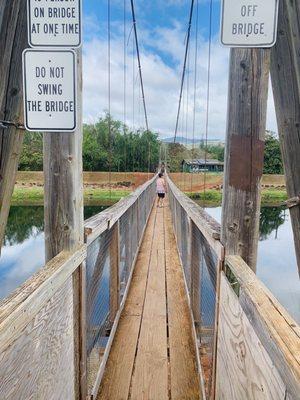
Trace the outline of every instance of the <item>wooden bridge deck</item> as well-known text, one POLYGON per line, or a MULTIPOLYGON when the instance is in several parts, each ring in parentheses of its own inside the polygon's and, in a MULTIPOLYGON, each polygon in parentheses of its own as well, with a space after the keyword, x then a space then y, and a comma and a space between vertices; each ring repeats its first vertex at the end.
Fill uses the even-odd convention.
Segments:
POLYGON ((133 400, 200 399, 200 385, 197 367, 195 345, 190 314, 180 262, 174 235, 169 207, 167 204, 164 208, 154 208, 151 214, 137 261, 129 293, 110 354, 99 394, 98 400, 121 400, 129 399, 133 400))

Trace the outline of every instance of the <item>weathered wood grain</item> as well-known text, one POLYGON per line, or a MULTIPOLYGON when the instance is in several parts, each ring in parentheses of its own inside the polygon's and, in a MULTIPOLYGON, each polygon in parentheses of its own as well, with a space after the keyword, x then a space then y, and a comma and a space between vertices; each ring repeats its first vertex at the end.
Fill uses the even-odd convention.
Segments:
POLYGON ((165 265, 164 238, 163 215, 163 209, 159 208, 157 212, 156 224, 154 234, 155 240, 152 245, 146 294, 137 353, 131 385, 130 397, 132 400, 151 399, 163 400, 168 398, 168 369, 167 336, 166 322, 167 314, 166 306, 165 265))
POLYGON ((225 174, 224 179, 222 225, 221 241, 226 248, 227 254, 240 255, 249 265, 252 269, 256 269, 259 228, 261 179, 263 171, 264 145, 270 60, 270 51, 262 49, 232 49, 230 59, 229 96, 228 105, 227 132, 225 158, 225 174))
MULTIPOLYGON (((43 145, 44 149, 44 176, 45 184, 44 189, 45 193, 44 200, 46 260, 50 260, 63 250, 74 251, 84 243, 83 189, 82 150, 82 50, 77 48, 77 130, 72 133, 44 133, 43 145)), ((81 296, 84 292, 82 275, 86 269, 80 268, 73 274, 73 278, 74 344, 75 348, 74 355, 75 374, 74 378, 75 394, 76 399, 80 397, 86 398, 87 385, 83 383, 86 376, 86 348, 83 344, 82 335, 82 327, 87 323, 79 318, 85 318, 85 313, 81 310, 84 300, 81 296)))
POLYGON ((218 350, 216 399, 221 400, 228 399, 232 400, 251 399, 265 399, 280 400, 285 399, 286 388, 275 366, 272 362, 267 352, 255 332, 249 320, 243 310, 236 295, 230 286, 223 272, 222 274, 221 281, 221 295, 218 350))
MULTIPOLYGON (((0 74, 1 78, 0 91, 0 120, 11 121, 22 124, 23 120, 22 111, 22 52, 27 44, 26 2, 22 0, 14 0, 10 1, 0 0, 0 74)), ((19 159, 21 151, 24 133, 23 131, 14 127, 10 127, 6 129, 0 129, 0 253, 10 208, 10 203, 15 183, 19 159)))
POLYGON ((108 360, 107 365, 99 391, 98 400, 107 400, 111 399, 120 400, 127 399, 129 395, 130 386, 133 369, 136 353, 143 309, 148 275, 148 270, 150 262, 151 246, 153 238, 155 219, 155 212, 153 212, 150 217, 148 225, 146 229, 144 239, 141 246, 133 275, 132 281, 116 334, 108 360))
MULTIPOLYGON (((300 193, 300 174, 299 170, 300 156, 300 66, 300 56, 299 52, 300 44, 300 5, 298 1, 281 0, 279 3, 279 12, 278 37, 277 42, 271 53, 271 72, 274 97, 278 126, 278 131, 280 139, 285 173, 288 196, 291 198, 299 197, 300 193)), ((290 208, 290 209, 299 273, 300 275, 300 205, 290 208)))
POLYGON ((3 351, 18 337, 25 327, 54 295, 59 289, 69 278, 84 260, 86 256, 86 249, 84 245, 83 248, 73 254, 63 253, 56 258, 51 262, 40 272, 23 286, 21 291, 19 290, 0 305, 0 350, 3 351))
POLYGON ((192 331, 192 322, 184 283, 183 274, 179 257, 177 250, 171 218, 170 211, 166 208, 165 215, 165 237, 167 296, 168 322, 169 340, 170 362, 171 398, 175 400, 189 400, 202 398, 199 394, 200 383, 197 365, 196 348, 192 331))
POLYGON ((27 325, 11 346, 0 352, 0 400, 13 400, 20 399, 24 400, 59 399, 75 399, 74 384, 74 364, 73 360, 74 354, 72 276, 65 283, 43 307, 32 320, 28 320, 27 325))
POLYGON ((240 257, 227 257, 227 264, 234 275, 240 286, 240 295, 239 302, 245 314, 251 322, 252 326, 255 330, 257 336, 275 366, 291 397, 297 399, 300 393, 300 327, 291 317, 270 292, 256 277, 240 257))

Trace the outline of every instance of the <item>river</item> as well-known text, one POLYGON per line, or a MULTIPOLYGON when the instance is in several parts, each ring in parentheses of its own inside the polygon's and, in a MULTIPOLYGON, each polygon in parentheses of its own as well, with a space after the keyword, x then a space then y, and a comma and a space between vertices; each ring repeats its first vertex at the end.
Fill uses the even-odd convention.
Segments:
MULTIPOLYGON (((300 283, 294 247, 292 230, 289 213, 285 209, 277 207, 263 207, 261 212, 260 237, 258 257, 257 275, 300 324, 300 283)), ((44 236, 43 207, 33 206, 13 206, 11 210, 7 227, 5 241, 0 260, 0 298, 6 297, 17 287, 36 272, 45 264, 44 251, 44 236)), ((102 211, 105 207, 99 206, 95 207, 85 207, 85 219, 102 211)), ((221 218, 221 207, 206 209, 219 222, 221 218)))

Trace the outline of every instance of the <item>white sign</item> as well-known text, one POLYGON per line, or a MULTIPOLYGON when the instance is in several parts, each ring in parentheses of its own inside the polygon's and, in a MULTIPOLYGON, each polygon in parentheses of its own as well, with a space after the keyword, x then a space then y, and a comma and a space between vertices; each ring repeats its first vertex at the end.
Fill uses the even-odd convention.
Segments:
POLYGON ((28 131, 56 132, 67 131, 73 132, 76 128, 77 114, 76 87, 77 78, 76 69, 76 55, 74 51, 70 50, 34 50, 28 49, 23 52, 23 75, 24 97, 25 126, 28 131))
POLYGON ((221 41, 223 45, 231 47, 262 47, 264 48, 271 47, 275 44, 277 36, 278 8, 278 0, 222 0, 221 41))
POLYGON ((75 48, 81 46, 82 38, 81 19, 82 13, 81 4, 82 0, 28 0, 28 22, 29 44, 32 47, 60 47, 75 48))

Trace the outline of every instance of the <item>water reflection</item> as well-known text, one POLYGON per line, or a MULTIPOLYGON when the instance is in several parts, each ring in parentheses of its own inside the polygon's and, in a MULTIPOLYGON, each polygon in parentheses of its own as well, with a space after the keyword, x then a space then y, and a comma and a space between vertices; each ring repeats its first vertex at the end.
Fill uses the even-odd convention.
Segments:
MULTIPOLYGON (((0 299, 9 295, 13 290, 24 282, 45 264, 44 237, 44 209, 40 206, 12 206, 10 212, 5 237, 0 260, 0 299)), ((107 207, 99 206, 89 206, 84 209, 85 219, 86 219, 104 210, 107 207)))
POLYGON ((283 207, 263 207, 261 211, 260 222, 260 240, 263 241, 268 239, 274 232, 275 234, 275 239, 279 238, 278 237, 278 231, 279 227, 285 223, 287 216, 287 210, 283 207))
MULTIPOLYGON (((294 246, 292 228, 289 213, 284 208, 270 207, 263 207, 261 214, 257 275, 300 324, 300 284, 294 246)), ((0 298, 5 297, 32 275, 45 264, 44 255, 44 236, 43 207, 12 207, 6 232, 5 241, 0 260, 0 298)), ((85 207, 85 220, 106 208, 100 206, 94 207, 85 207)), ((221 221, 221 207, 207 209, 216 220, 221 221)))
MULTIPOLYGON (((258 248, 258 253, 257 276, 263 282, 279 301, 289 312, 298 323, 300 323, 300 283, 296 258, 293 234, 289 211, 282 207, 262 207, 260 225, 260 240, 258 248)), ((214 208, 208 208, 207 210, 217 221, 221 222, 221 206, 214 208)))

